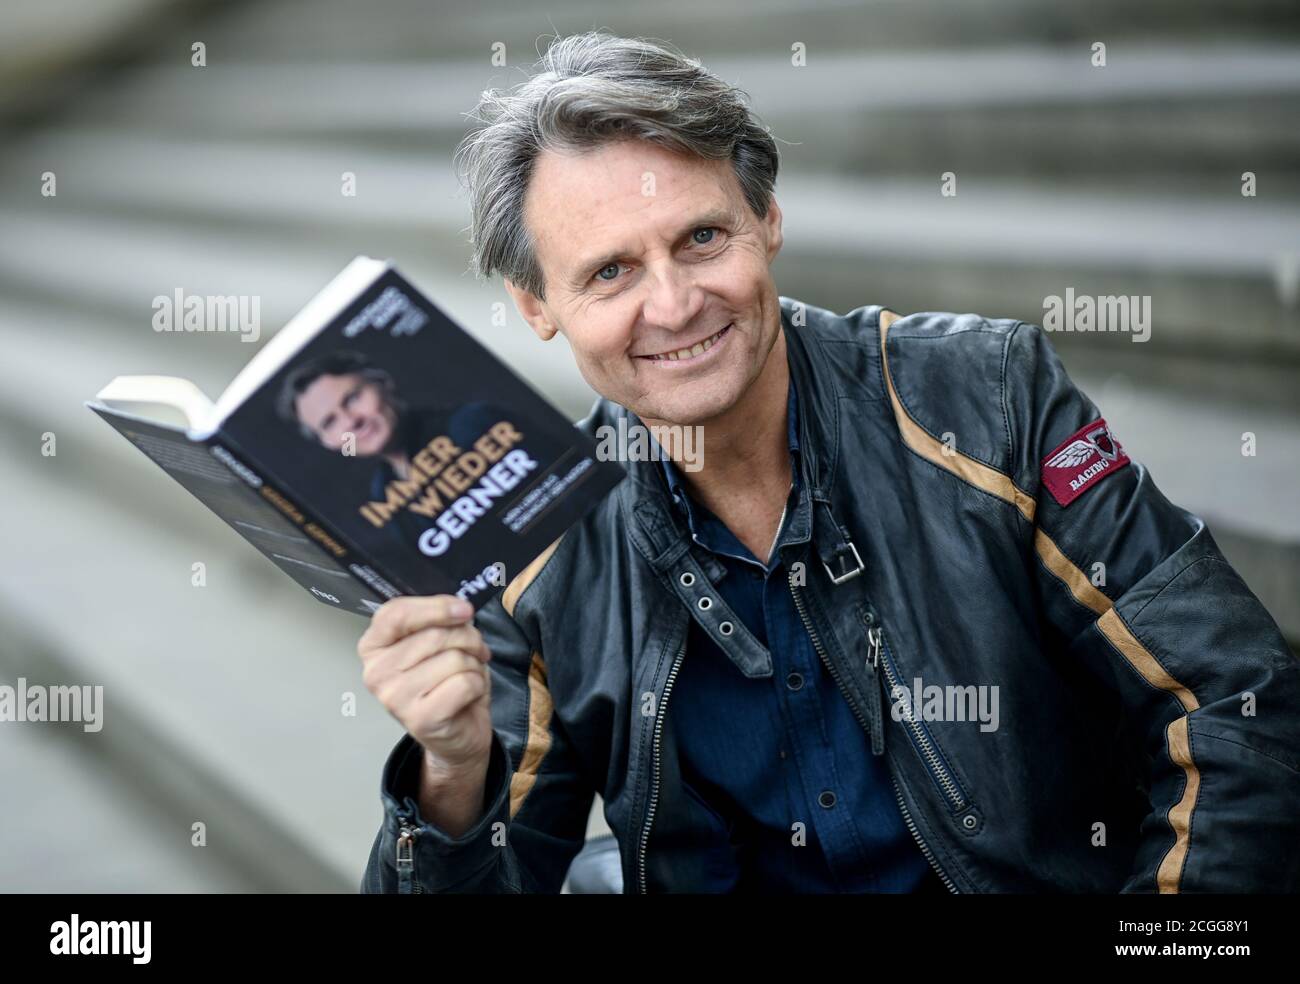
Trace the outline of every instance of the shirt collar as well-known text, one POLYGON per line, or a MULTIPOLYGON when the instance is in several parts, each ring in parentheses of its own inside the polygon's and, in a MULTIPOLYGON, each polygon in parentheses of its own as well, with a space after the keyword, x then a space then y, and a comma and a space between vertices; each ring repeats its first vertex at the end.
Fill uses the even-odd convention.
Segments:
MULTIPOLYGON (((694 506, 681 481, 679 472, 671 460, 665 455, 660 460, 664 476, 676 507, 686 515, 692 532, 696 532, 697 527, 694 506)), ((799 446, 798 407, 793 377, 791 374, 788 392, 787 432, 788 445, 792 460, 792 475, 798 484, 798 456, 799 446)))

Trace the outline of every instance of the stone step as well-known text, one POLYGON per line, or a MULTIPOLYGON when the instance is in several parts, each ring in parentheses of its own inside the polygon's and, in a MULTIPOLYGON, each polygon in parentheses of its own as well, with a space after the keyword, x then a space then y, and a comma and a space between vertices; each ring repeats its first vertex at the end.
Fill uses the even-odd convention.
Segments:
MULTIPOLYGON (((827 305, 857 306, 864 285, 912 309, 976 309, 1041 320, 1043 297, 1075 293, 1151 296, 1158 337, 1191 349, 1277 359, 1300 355, 1300 201, 1244 197, 1230 184, 1218 196, 1138 193, 958 176, 957 197, 943 198, 935 181, 792 175, 778 182, 787 239, 776 269, 784 291, 825 296, 827 305)), ((58 198, 0 202, 8 237, 0 243, 0 281, 14 289, 97 307, 109 306, 144 330, 154 297, 182 287, 192 293, 262 295, 267 324, 281 324, 336 269, 359 251, 393 258, 406 268, 467 269, 467 210, 449 172, 422 169, 404 156, 350 157, 361 194, 343 198, 336 183, 345 155, 321 154, 318 171, 303 170, 292 149, 240 146, 214 160, 203 148, 156 143, 137 160, 119 145, 113 172, 82 165, 71 155, 58 198)), ((466 273, 455 295, 466 298, 469 325, 482 324, 502 295, 498 284, 477 286, 466 273)))
POLYGON ((377 783, 384 754, 401 732, 363 688, 353 646, 365 623, 316 603, 250 548, 235 557, 230 529, 193 501, 184 536, 169 535, 150 516, 150 503, 184 494, 123 442, 113 473, 86 474, 71 447, 52 458, 40 457, 40 433, 6 415, 0 437, 8 461, 7 488, 14 504, 0 521, 8 562, 0 579, 0 596, 7 612, 20 613, 27 631, 63 660, 56 666, 34 661, 5 672, 59 683, 104 686, 104 731, 83 738, 148 785, 184 827, 173 828, 174 843, 186 845, 192 821, 206 823, 208 844, 255 859, 262 868, 261 884, 281 890, 355 891, 379 817, 377 783), (129 499, 131 469, 152 469, 152 492, 129 499), (207 586, 193 587, 190 575, 195 561, 206 564, 207 586), (343 716, 344 693, 356 693, 356 716, 343 716))
MULTIPOLYGON (((83 375, 79 399, 88 398, 114 375, 134 372, 173 371, 189 376, 214 399, 257 348, 233 333, 155 332, 151 326, 153 297, 171 296, 177 288, 199 295, 252 295, 260 298, 264 340, 280 327, 358 253, 394 258, 402 270, 483 344, 542 389, 563 389, 555 383, 573 380, 564 341, 542 342, 527 328, 499 284, 484 285, 411 251, 393 255, 387 236, 353 235, 347 244, 309 241, 283 230, 240 236, 207 234, 202 226, 144 223, 79 215, 70 211, 60 216, 2 216, 8 236, 0 241, 0 279, 10 297, 26 299, 8 319, 17 357, 26 352, 35 360, 59 350, 69 357, 84 352, 88 337, 100 339, 91 362, 77 361, 94 372, 83 375), (493 326, 498 307, 508 317, 505 326, 493 326), (67 322, 66 315, 78 309, 83 316, 67 322)), ((581 394, 562 407, 573 418, 586 413, 591 400, 581 394)))
MULTIPOLYGON (((208 763, 188 756, 176 735, 158 733, 121 699, 122 689, 104 689, 102 730, 87 732, 83 723, 6 722, 0 749, 0 787, 6 791, 4 850, 0 850, 0 891, 31 893, 137 893, 341 891, 351 886, 319 858, 297 830, 278 827, 256 805, 241 800, 223 777, 212 774, 208 763), (204 839, 196 845, 194 823, 205 824, 204 839)), ((5 598, 0 598, 0 629, 6 644, 0 648, 0 684, 10 687, 104 685, 35 634, 5 598)), ((80 609, 82 618, 98 620, 97 604, 80 609)))
MULTIPOLYGON (((873 93, 874 103, 821 97, 798 84, 799 98, 790 100, 779 83, 754 103, 780 142, 784 172, 873 177, 939 175, 946 171, 989 179, 1050 180, 1073 186, 1089 183, 1155 193, 1211 193, 1240 186, 1242 172, 1253 171, 1261 196, 1300 198, 1300 85, 1251 94, 1235 93, 1213 80, 1209 91, 1172 95, 1144 90, 1094 93, 1095 98, 1054 99, 1039 78, 978 100, 911 93, 873 93)), ((369 114, 363 106, 350 116, 336 104, 325 110, 305 92, 300 110, 259 123, 240 107, 240 93, 197 114, 182 101, 183 115, 155 106, 144 116, 136 99, 115 107, 83 106, 77 120, 55 130, 11 139, 5 167, 6 184, 33 184, 43 172, 76 160, 84 171, 101 172, 100 184, 167 167, 166 155, 151 167, 147 154, 170 155, 204 175, 223 168, 238 185, 246 153, 270 168, 293 167, 310 173, 330 162, 334 175, 363 166, 391 169, 404 186, 408 177, 427 185, 450 180, 451 154, 468 128, 464 119, 478 91, 467 86, 456 106, 410 108, 423 120, 420 126, 369 114)), ((211 88, 185 76, 166 87, 208 99, 211 88)), ((830 69, 820 65, 797 78, 814 81, 830 69)), ((761 75, 751 89, 764 87, 761 75)))
POLYGON ((489 5, 458 0, 431 8, 417 0, 386 0, 360 7, 343 0, 282 0, 235 11, 207 34, 213 47, 249 57, 345 58, 368 52, 380 57, 444 57, 482 50, 485 58, 493 42, 505 43, 512 64, 534 58, 539 36, 571 33, 600 27, 619 34, 664 37, 698 56, 705 50, 747 52, 766 49, 788 58, 791 43, 802 41, 813 49, 865 48, 882 51, 900 46, 965 46, 1006 41, 1125 41, 1150 37, 1219 38, 1270 38, 1300 33, 1300 14, 1285 0, 1239 0, 1229 7, 1209 0, 1148 0, 1139 6, 1117 0, 1061 0, 1048 6, 1031 0, 984 0, 954 4, 945 0, 757 0, 716 0, 705 5, 691 0, 663 0, 653 5, 612 5, 591 0, 565 0, 540 9, 524 0, 499 0, 489 5))
MULTIPOLYGON (((932 48, 874 53, 859 50, 826 52, 795 68, 782 54, 709 59, 707 67, 749 92, 755 110, 784 140, 808 142, 829 161, 872 165, 879 155, 947 146, 958 152, 968 143, 1011 147, 1017 160, 1071 159, 1064 151, 1075 148, 1099 162, 1113 146, 1125 146, 1128 160, 1168 160, 1170 138, 1187 145, 1179 170, 1199 164, 1220 167, 1241 138, 1251 136, 1254 168, 1296 158, 1295 97, 1300 90, 1300 61, 1295 43, 1146 43, 1118 50, 1103 69, 1092 67, 1086 47, 1002 45, 950 52, 932 48), (1050 124, 1045 134, 1029 128, 1050 124)), ((69 108, 68 122, 128 130, 161 129, 210 139, 241 134, 284 137, 363 137, 367 140, 433 140, 450 147, 468 127, 466 116, 483 88, 508 86, 524 77, 525 64, 495 67, 483 58, 448 60, 304 63, 215 60, 201 70, 184 63, 146 66, 69 108)))

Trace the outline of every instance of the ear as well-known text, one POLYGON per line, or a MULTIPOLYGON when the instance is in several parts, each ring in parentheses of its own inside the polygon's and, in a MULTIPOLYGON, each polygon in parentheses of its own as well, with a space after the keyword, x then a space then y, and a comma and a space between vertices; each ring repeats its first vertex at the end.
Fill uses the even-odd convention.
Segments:
POLYGON ((557 329, 548 315, 543 301, 534 294, 505 278, 503 282, 521 315, 542 341, 547 341, 555 336, 557 329))
POLYGON ((769 263, 776 257, 783 243, 783 232, 782 225, 783 217, 775 196, 771 196, 769 203, 768 211, 763 221, 767 229, 768 244, 767 255, 769 263))

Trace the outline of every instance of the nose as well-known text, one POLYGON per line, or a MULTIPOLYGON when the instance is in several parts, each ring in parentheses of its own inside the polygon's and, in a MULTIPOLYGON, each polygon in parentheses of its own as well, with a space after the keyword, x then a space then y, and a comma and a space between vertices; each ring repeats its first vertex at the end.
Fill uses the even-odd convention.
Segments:
POLYGON ((676 262, 668 261, 648 271, 648 291, 643 306, 643 315, 646 323, 670 332, 678 332, 690 326, 703 308, 703 292, 695 283, 692 273, 676 262))

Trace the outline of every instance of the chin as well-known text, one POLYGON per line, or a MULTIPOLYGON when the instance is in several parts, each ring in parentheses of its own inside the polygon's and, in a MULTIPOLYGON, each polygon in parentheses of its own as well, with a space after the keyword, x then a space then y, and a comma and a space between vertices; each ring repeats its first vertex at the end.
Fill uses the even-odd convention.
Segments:
POLYGON ((630 401, 618 396, 606 398, 631 410, 641 419, 652 419, 685 426, 692 426, 705 423, 726 412, 740 400, 753 380, 747 378, 741 366, 727 365, 701 379, 677 382, 656 379, 654 388, 640 390, 630 401))
POLYGON ((688 427, 706 423, 729 410, 737 401, 739 394, 725 395, 716 395, 711 394, 700 398, 687 400, 668 398, 661 406, 662 412, 651 416, 688 427))
POLYGON ((369 456, 377 455, 383 453, 386 449, 391 436, 389 432, 385 431, 381 431, 363 444, 359 443, 357 447, 357 453, 369 456))

